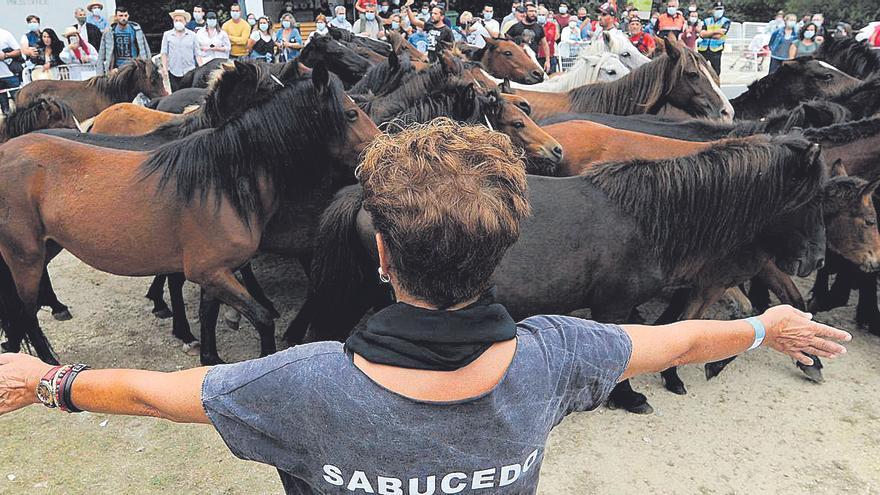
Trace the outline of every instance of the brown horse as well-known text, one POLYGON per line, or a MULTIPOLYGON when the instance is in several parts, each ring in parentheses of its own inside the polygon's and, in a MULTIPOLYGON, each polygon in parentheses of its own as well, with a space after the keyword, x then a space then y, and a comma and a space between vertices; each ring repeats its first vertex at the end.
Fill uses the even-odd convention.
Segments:
POLYGON ((604 113, 617 115, 656 114, 668 105, 678 109, 693 117, 702 117, 729 121, 733 119, 733 108, 720 89, 718 78, 704 59, 694 52, 679 44, 666 42, 666 54, 656 57, 650 62, 638 67, 622 78, 612 82, 591 84, 576 88, 566 93, 551 93, 522 90, 504 90, 525 97, 531 106, 533 119, 538 120, 565 113, 604 113))
POLYGON ((35 130, 57 128, 77 129, 78 125, 71 109, 63 102, 52 97, 42 97, 33 100, 28 106, 18 107, 0 122, 0 143, 35 130))
POLYGON ((99 113, 94 119, 90 132, 99 134, 123 136, 133 136, 145 134, 153 131, 160 126, 175 120, 180 120, 185 118, 178 114, 149 109, 145 107, 131 103, 117 103, 99 113))
POLYGON ((123 102, 131 102, 140 92, 151 98, 167 95, 161 75, 153 63, 149 61, 136 60, 106 75, 96 76, 85 81, 55 80, 43 80, 35 81, 23 87, 16 97, 16 106, 25 106, 40 96, 53 96, 67 103, 73 110, 75 116, 81 122, 94 116, 113 104, 123 102))
POLYGON ((562 176, 581 175, 599 163, 609 161, 620 161, 636 159, 655 160, 689 155, 710 147, 716 142, 699 142, 685 141, 625 130, 620 130, 590 121, 574 120, 543 126, 544 130, 560 144, 565 151, 564 159, 558 166, 557 175, 562 176))
POLYGON ((523 84, 536 84, 543 81, 545 74, 542 68, 513 40, 505 37, 494 38, 485 36, 486 44, 482 49, 474 49, 468 45, 456 44, 457 49, 472 61, 478 62, 487 73, 496 78, 509 80, 523 84))
POLYGON ((344 93, 340 82, 320 66, 313 70, 312 77, 283 88, 266 101, 246 110, 220 128, 204 130, 151 152, 130 152, 93 147, 45 135, 25 135, 0 146, 0 210, 4 216, 17 220, 0 225, 0 251, 12 276, 0 284, 11 322, 4 350, 17 352, 26 333, 43 361, 54 361, 51 350, 36 321, 36 307, 39 282, 47 252, 46 241, 53 241, 91 266, 110 273, 133 276, 181 272, 204 289, 209 296, 218 298, 248 317, 260 333, 262 356, 276 351, 272 314, 257 302, 236 279, 232 271, 249 260, 258 247, 263 229, 283 198, 307 192, 316 183, 335 175, 350 175, 359 154, 379 131, 344 93))

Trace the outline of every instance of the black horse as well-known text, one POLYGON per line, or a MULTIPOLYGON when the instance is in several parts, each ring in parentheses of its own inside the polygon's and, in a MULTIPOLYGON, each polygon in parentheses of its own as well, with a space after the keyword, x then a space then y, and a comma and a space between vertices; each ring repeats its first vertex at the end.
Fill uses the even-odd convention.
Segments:
POLYGON ((181 88, 169 95, 151 99, 145 106, 148 108, 164 112, 181 114, 189 107, 202 104, 207 96, 208 90, 204 88, 181 88))
POLYGON ((814 58, 827 62, 854 77, 860 79, 867 79, 880 74, 880 55, 865 42, 850 38, 827 37, 815 53, 814 58))
MULTIPOLYGON (((523 225, 519 241, 510 249, 492 277, 500 300, 516 319, 543 313, 565 313, 590 306, 596 320, 626 323, 635 307, 669 287, 696 284, 693 276, 731 258, 739 258, 769 237, 784 216, 810 202, 820 190, 825 175, 817 147, 796 136, 757 137, 728 142, 692 156, 655 162, 636 161, 601 165, 584 176, 565 178, 528 177, 532 215, 523 225)), ((388 294, 375 276, 375 241, 369 215, 361 209, 361 188, 344 189, 322 217, 312 268, 309 298, 305 305, 312 317, 307 340, 344 339, 368 309, 388 303, 388 294)), ((651 410, 643 395, 634 393, 627 382, 614 391, 614 404, 637 413, 651 410)), ((305 337, 307 328, 301 325, 285 336, 293 344, 305 337)), ((797 250, 796 256, 804 266, 819 263, 797 250)))
POLYGON ((25 106, 17 108, 6 116, 0 123, 0 143, 21 135, 41 129, 58 128, 77 129, 78 125, 71 108, 61 100, 49 96, 37 98, 25 106))
POLYGON ((348 89, 358 82, 372 66, 370 61, 358 54, 349 47, 329 36, 316 36, 302 50, 299 59, 305 65, 312 68, 321 63, 341 79, 348 89))
POLYGON ((799 58, 794 60, 784 62, 777 71, 750 84, 746 92, 731 100, 737 119, 760 119, 774 110, 793 108, 805 100, 828 97, 841 90, 859 84, 859 80, 824 62, 808 58, 799 58))

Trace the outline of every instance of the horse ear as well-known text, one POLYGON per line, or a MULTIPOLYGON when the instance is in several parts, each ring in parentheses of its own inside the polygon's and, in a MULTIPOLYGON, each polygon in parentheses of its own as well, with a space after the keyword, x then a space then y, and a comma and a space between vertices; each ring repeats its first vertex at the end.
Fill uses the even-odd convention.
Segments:
POLYGON ((807 151, 806 158, 811 167, 819 163, 821 152, 821 145, 817 143, 811 143, 807 151))
POLYGON ((842 164, 842 160, 838 158, 830 167, 830 174, 829 172, 830 177, 844 177, 848 176, 847 172, 845 168, 842 164))
POLYGON ((486 43, 486 47, 495 48, 498 44, 498 40, 497 40, 491 36, 481 35, 485 41, 486 43))
POLYGON ((324 91, 329 85, 329 73, 323 63, 319 63, 313 68, 312 73, 312 82, 315 88, 320 92, 324 91))
POLYGON ((872 196, 877 188, 880 184, 880 177, 878 177, 869 182, 863 186, 861 192, 862 196, 872 196))
POLYGON ((513 92, 511 88, 510 80, 506 78, 498 85, 498 89, 503 93, 512 94, 513 92))
POLYGON ((284 64, 281 69, 278 75, 278 79, 283 82, 293 80, 299 77, 299 70, 298 61, 293 60, 284 64))
POLYGON ((396 69, 400 67, 400 62, 397 54, 393 49, 389 54, 388 58, 388 62, 390 67, 394 69, 396 69))
POLYGON ((663 38, 664 51, 671 60, 676 61, 680 58, 682 54, 681 49, 677 43, 667 38, 663 38))

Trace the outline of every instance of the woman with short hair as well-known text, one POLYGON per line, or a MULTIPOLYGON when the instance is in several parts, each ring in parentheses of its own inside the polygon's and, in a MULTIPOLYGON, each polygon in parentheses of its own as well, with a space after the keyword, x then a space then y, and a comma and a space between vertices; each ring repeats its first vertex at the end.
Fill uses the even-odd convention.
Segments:
MULTIPOLYGON (((776 306, 755 319, 730 321, 687 321, 661 326, 603 324, 566 316, 535 316, 516 324, 502 305, 493 302, 489 279, 509 247, 517 241, 521 225, 530 212, 523 158, 506 135, 441 119, 390 135, 381 135, 365 152, 359 171, 364 208, 373 222, 379 278, 392 286, 398 302, 376 313, 344 343, 321 342, 297 346, 264 358, 233 364, 167 373, 131 370, 83 370, 83 366, 54 368, 24 354, 0 354, 0 414, 39 402, 74 410, 161 417, 175 421, 213 424, 235 456, 276 466, 287 493, 484 493, 535 493, 549 433, 568 413, 596 409, 620 380, 688 363, 714 361, 763 345, 808 362, 802 351, 832 357, 846 350, 826 339, 849 340, 849 334, 811 321, 809 315, 787 306, 776 306)), ((540 276, 540 260, 536 260, 535 275, 540 276)))
POLYGON ((813 55, 816 51, 819 44, 816 40, 816 37, 818 33, 818 26, 811 22, 806 24, 798 34, 798 40, 791 44, 789 48, 789 58, 791 59, 813 55))
POLYGON ((275 39, 276 49, 279 54, 279 62, 286 62, 294 59, 298 57, 303 46, 303 41, 295 19, 291 13, 285 13, 281 18, 281 24, 282 28, 275 33, 275 39))

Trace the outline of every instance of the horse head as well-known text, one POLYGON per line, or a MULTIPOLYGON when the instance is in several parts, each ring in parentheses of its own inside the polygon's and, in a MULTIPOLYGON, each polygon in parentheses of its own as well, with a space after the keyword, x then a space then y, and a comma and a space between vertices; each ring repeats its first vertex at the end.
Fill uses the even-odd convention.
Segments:
POLYGON ((666 66, 664 86, 665 98, 670 105, 684 111, 694 117, 702 117, 732 121, 734 116, 734 109, 727 97, 721 91, 719 78, 709 64, 699 55, 678 42, 672 42, 664 39, 666 54, 655 60, 659 61, 665 59, 666 66))
POLYGON ((135 89, 134 93, 142 93, 150 98, 165 96, 168 94, 165 87, 163 78, 155 64, 148 60, 135 60, 121 69, 119 75, 125 79, 129 88, 135 89), (130 72, 124 75, 123 71, 130 66, 130 72))
POLYGON ((499 131, 509 136, 513 144, 523 149, 527 155, 527 168, 529 173, 535 173, 543 175, 555 175, 557 165, 563 161, 563 148, 557 140, 548 134, 529 117, 520 106, 513 104, 509 100, 510 95, 504 95, 496 89, 492 89, 479 96, 484 108, 484 117, 485 123, 490 129, 499 131))
POLYGON ((320 36, 312 39, 303 49, 300 55, 300 59, 305 65, 313 68, 319 64, 323 65, 329 70, 339 76, 342 81, 349 85, 354 84, 363 77, 372 65, 369 61, 344 44, 328 36, 320 36))
POLYGON ((512 40, 505 38, 484 37, 487 45, 471 54, 472 60, 479 61, 485 70, 494 77, 501 79, 506 79, 523 84, 536 84, 543 81, 545 74, 543 70, 535 61, 530 58, 523 48, 518 45, 512 40))
POLYGON ((877 214, 872 197, 880 182, 880 178, 868 181, 858 177, 848 175, 840 160, 836 160, 830 171, 831 178, 823 189, 823 198, 822 203, 827 233, 828 248, 858 266, 862 271, 871 272, 880 270, 880 232, 877 225, 877 214))
POLYGON ((612 32, 608 31, 603 31, 600 36, 593 40, 589 45, 585 53, 588 55, 601 55, 604 53, 610 53, 618 56, 623 64, 631 71, 640 66, 648 63, 651 60, 643 54, 631 43, 626 35, 621 32, 616 31, 612 32))

